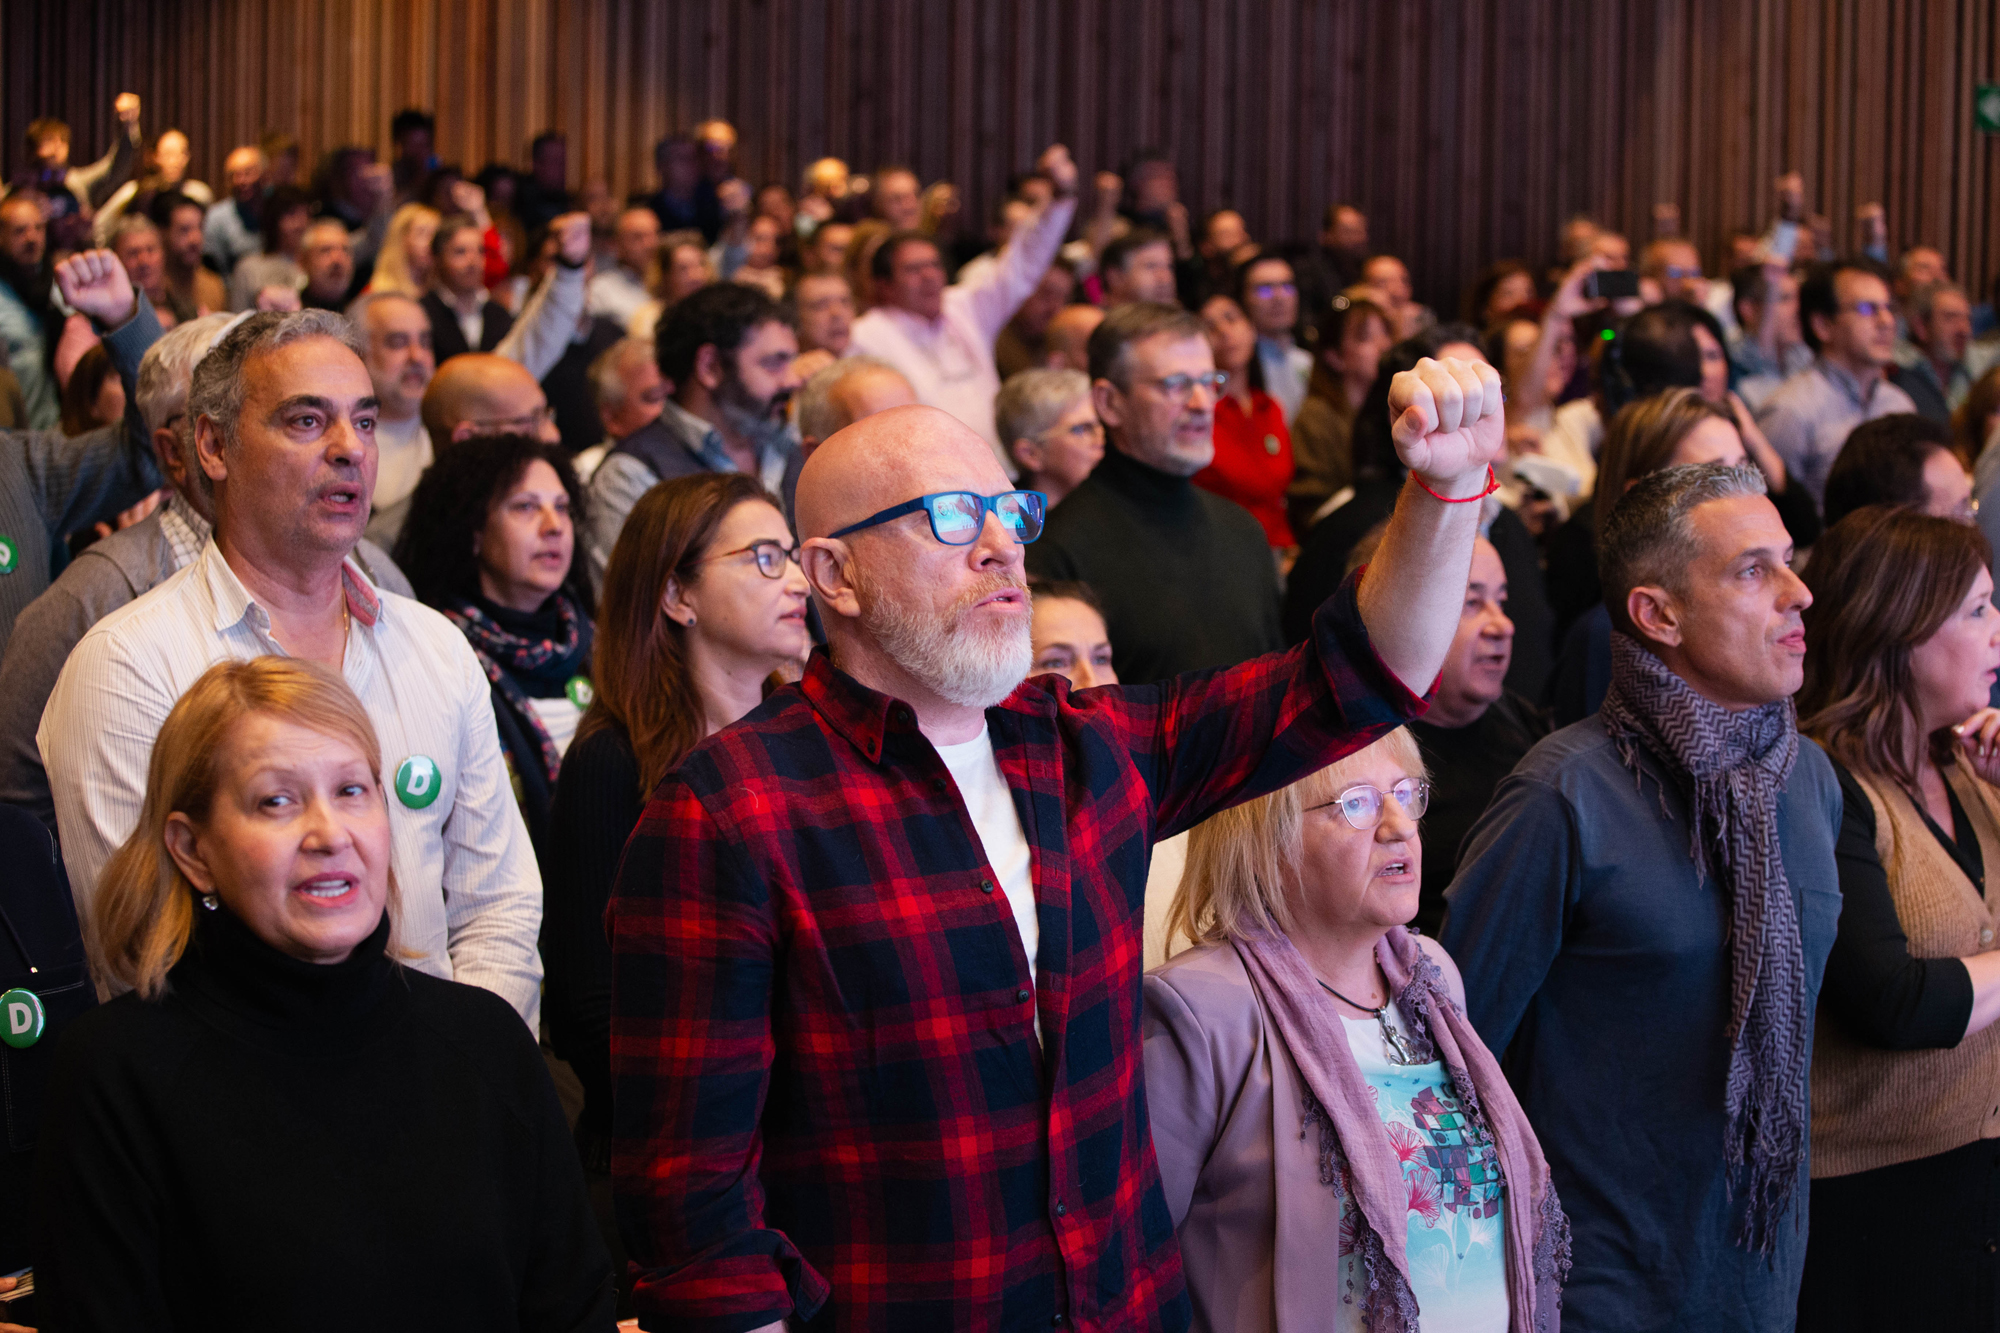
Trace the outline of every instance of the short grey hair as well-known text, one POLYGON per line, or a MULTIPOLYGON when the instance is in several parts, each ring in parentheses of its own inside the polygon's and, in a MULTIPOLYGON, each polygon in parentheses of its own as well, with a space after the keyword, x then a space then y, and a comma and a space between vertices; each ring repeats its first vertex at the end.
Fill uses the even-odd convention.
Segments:
POLYGON ((1078 370, 1034 368, 1016 373, 1007 380, 996 397, 994 407, 997 429, 1003 445, 1010 449, 1016 440, 1038 438, 1050 430, 1061 416, 1081 399, 1089 398, 1091 383, 1089 376, 1078 370))
MULTIPOLYGON (((164 429, 175 416, 185 413, 193 370, 219 337, 239 316, 220 312, 180 324, 167 332, 144 353, 138 372, 135 402, 148 433, 164 429)), ((176 446, 188 474, 187 484, 205 496, 211 493, 210 481, 194 460, 192 422, 184 418, 176 432, 176 446)))
POLYGON ((600 411, 622 407, 630 392, 623 367, 633 359, 650 362, 655 355, 652 340, 627 336, 614 343, 591 362, 587 372, 594 403, 600 411))
POLYGON ((797 426, 801 438, 822 441, 853 422, 832 401, 837 387, 851 377, 863 374, 884 373, 907 379, 898 368, 881 358, 865 355, 852 355, 837 360, 808 379, 798 394, 797 426))
POLYGON ((322 215, 311 219, 301 235, 301 244, 315 232, 330 229, 337 229, 343 238, 352 246, 353 235, 345 224, 339 218, 328 215, 322 215))
POLYGON ((1763 474, 1751 463, 1734 466, 1710 463, 1665 468, 1642 476, 1622 495, 1600 522, 1597 538, 1599 569, 1606 607, 1616 627, 1634 634, 1626 609, 1629 593, 1638 586, 1655 585, 1679 595, 1685 591, 1687 570, 1701 552, 1691 519, 1696 508, 1714 501, 1768 493, 1763 474))
POLYGON ((235 448, 245 393, 242 371, 250 359, 311 338, 331 338, 365 360, 364 343, 350 322, 340 313, 319 308, 293 312, 261 312, 248 317, 196 364, 192 377, 186 407, 190 422, 190 439, 194 422, 206 417, 215 424, 226 447, 235 448))
POLYGON ((114 249, 119 241, 130 235, 141 233, 150 233, 158 237, 159 229, 144 213, 127 212, 121 214, 114 226, 108 239, 109 246, 114 249))
POLYGON ((379 290, 365 292, 353 300, 346 309, 345 315, 365 341, 366 316, 369 310, 378 303, 389 301, 404 301, 423 309, 419 298, 400 291, 379 290))
POLYGON ((1197 316, 1177 305, 1147 302, 1135 302, 1118 306, 1108 312, 1086 343, 1090 378, 1108 380, 1122 392, 1130 389, 1130 345, 1164 334, 1179 340, 1205 337, 1205 327, 1197 316))
POLYGON ((1964 288, 1955 282, 1944 280, 1923 285, 1913 292, 1910 299, 1911 311, 1916 317, 1928 322, 1933 312, 1937 298, 1950 293, 1967 299, 1964 288))

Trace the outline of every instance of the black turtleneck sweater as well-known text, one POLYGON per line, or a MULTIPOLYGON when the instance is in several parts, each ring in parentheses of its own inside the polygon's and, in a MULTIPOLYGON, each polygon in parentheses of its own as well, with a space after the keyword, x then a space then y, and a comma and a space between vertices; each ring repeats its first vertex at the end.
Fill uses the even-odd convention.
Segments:
POLYGON ((203 1330, 603 1330, 613 1329, 613 1280, 564 1120, 536 1044, 509 1006, 490 993, 400 967, 385 958, 386 923, 345 963, 315 966, 276 952, 225 910, 197 911, 194 939, 158 1002, 128 994, 74 1022, 58 1046, 37 1178, 37 1310, 44 1330, 203 1330))
POLYGON ((1124 684, 1153 683, 1187 671, 1230 666, 1282 647, 1276 572, 1269 545, 1257 520, 1236 504, 1134 460, 1113 447, 1088 478, 1052 510, 1043 537, 1026 549, 1028 571, 1037 580, 1082 580, 1092 588, 1103 604, 1117 673, 1124 684))

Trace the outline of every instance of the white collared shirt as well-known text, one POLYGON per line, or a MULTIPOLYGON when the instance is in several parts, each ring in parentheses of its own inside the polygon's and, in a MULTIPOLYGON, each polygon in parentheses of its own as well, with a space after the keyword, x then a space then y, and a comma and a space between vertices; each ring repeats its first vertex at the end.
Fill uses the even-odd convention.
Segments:
MULTIPOLYGON (((341 672, 369 712, 379 736, 401 910, 394 939, 412 966, 440 977, 481 986, 509 1001, 533 1029, 537 1021, 542 970, 537 948, 543 894, 538 867, 512 791, 497 733, 488 682, 462 634, 442 615, 416 602, 375 588, 351 558, 345 566, 352 620, 341 672), (430 759, 442 788, 432 804, 412 809, 395 794, 395 774, 407 758, 430 759)), ((204 671, 217 662, 286 653, 272 636, 269 615, 248 593, 211 539, 196 562, 94 626, 70 655, 43 714, 37 738, 54 797, 62 850, 79 916, 87 923, 97 879, 111 856, 138 825, 153 742, 173 705, 204 671)))

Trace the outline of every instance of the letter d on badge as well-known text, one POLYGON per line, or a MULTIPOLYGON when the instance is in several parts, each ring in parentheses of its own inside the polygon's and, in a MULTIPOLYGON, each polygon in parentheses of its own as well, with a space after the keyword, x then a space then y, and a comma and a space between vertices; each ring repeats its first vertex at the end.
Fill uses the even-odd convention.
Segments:
POLYGON ((436 800, 441 784, 439 771, 432 760, 422 755, 413 755, 405 759, 396 772, 394 786, 399 799, 407 808, 420 809, 427 807, 436 800))
POLYGON ((45 1014, 39 998, 34 992, 23 989, 11 989, 0 995, 0 1040, 11 1047, 22 1049, 32 1046, 44 1032, 45 1014))

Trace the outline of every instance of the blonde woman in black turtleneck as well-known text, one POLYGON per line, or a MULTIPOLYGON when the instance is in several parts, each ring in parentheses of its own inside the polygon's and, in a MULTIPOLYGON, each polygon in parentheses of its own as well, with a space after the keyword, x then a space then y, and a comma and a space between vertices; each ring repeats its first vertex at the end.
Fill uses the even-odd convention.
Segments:
POLYGON ((267 657, 215 665, 175 705, 157 739, 139 828, 105 868, 88 928, 100 977, 126 993, 70 1026, 57 1049, 36 1189, 38 1320, 61 1330, 310 1330, 480 1328, 610 1331, 613 1280, 559 1107, 533 1038, 507 1004, 487 992, 401 967, 393 941, 396 898, 378 743, 364 708, 338 676, 308 661, 267 657))

